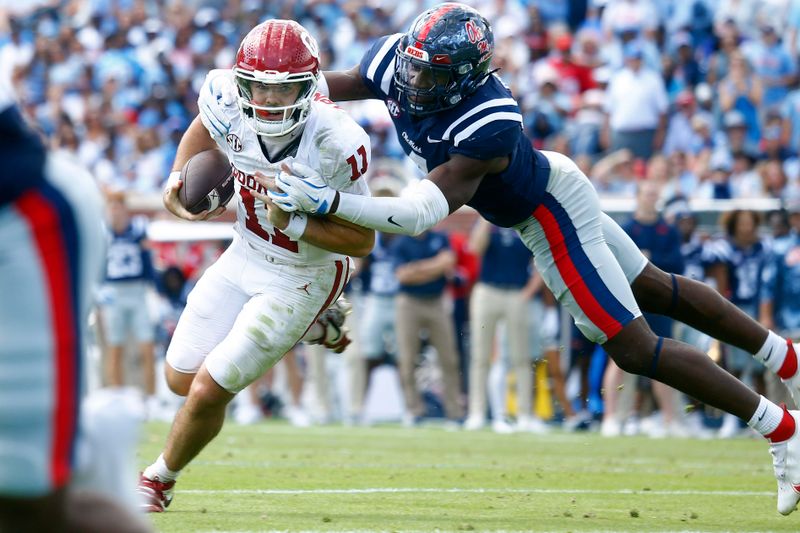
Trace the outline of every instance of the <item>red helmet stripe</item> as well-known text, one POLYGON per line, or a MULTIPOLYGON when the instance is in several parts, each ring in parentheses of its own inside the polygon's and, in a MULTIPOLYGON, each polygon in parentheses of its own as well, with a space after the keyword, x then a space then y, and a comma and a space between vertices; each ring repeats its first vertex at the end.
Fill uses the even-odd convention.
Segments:
POLYGON ((419 41, 424 41, 435 23, 451 10, 461 7, 460 4, 450 3, 451 4, 446 4, 433 13, 421 29, 419 35, 415 38, 419 41))

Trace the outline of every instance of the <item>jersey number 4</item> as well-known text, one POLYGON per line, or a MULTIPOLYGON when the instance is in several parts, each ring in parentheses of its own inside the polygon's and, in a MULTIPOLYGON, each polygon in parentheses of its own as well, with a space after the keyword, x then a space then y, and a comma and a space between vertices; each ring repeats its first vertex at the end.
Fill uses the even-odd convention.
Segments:
POLYGON ((358 148, 357 153, 360 157, 361 161, 361 168, 357 167, 356 154, 352 155, 345 160, 351 165, 352 174, 349 180, 354 181, 366 173, 368 166, 367 156, 365 147, 363 145, 358 148))
POLYGON ((243 187, 240 190, 241 199, 246 211, 246 228, 268 242, 272 242, 273 245, 283 248, 294 253, 299 252, 298 242, 292 240, 278 229, 274 227, 274 235, 271 234, 263 227, 259 223, 255 208, 255 200, 250 191, 243 187))

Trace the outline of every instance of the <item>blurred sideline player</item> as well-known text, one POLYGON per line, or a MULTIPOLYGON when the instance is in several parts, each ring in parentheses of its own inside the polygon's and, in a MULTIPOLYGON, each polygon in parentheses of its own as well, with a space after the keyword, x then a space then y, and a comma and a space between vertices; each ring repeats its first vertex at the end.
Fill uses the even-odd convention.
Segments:
POLYGON ((85 340, 84 332, 93 288, 99 280, 104 256, 101 199, 91 176, 67 155, 47 152, 40 139, 25 125, 8 82, 0 74, 0 232, 0 338, 4 342, 0 354, 0 532, 143 532, 149 530, 139 519, 110 497, 124 496, 116 488, 90 483, 92 489, 106 493, 80 491, 74 485, 79 431, 84 432, 83 453, 93 461, 97 458, 112 478, 117 476, 113 450, 109 450, 108 440, 95 447, 96 428, 106 425, 104 421, 91 419, 79 430, 85 340))
POLYGON ((794 345, 758 324, 709 287, 691 279, 665 273, 651 264, 615 222, 600 210, 598 195, 587 178, 570 159, 557 153, 535 151, 522 131, 520 110, 507 87, 489 70, 494 38, 489 24, 478 12, 462 4, 446 3, 422 13, 407 32, 379 38, 355 69, 326 75, 331 97, 337 100, 381 98, 386 104, 405 152, 428 176, 407 189, 399 199, 359 197, 329 189, 318 176, 280 174, 269 196, 287 210, 329 214, 381 231, 417 234, 430 228, 466 203, 497 225, 515 228, 534 255, 537 269, 586 337, 601 344, 622 370, 651 377, 741 418, 770 441, 778 487, 778 512, 791 514, 800 499, 800 412, 785 410, 754 392, 716 365, 696 347, 654 335, 642 316, 642 311, 668 315, 750 353, 781 377, 796 397, 800 392, 800 377, 794 345))
POLYGON ((233 70, 211 70, 199 94, 200 115, 183 135, 163 201, 170 212, 187 220, 209 219, 221 213, 225 207, 191 216, 178 202, 179 170, 190 157, 203 150, 220 148, 233 164, 239 201, 235 237, 227 251, 207 270, 192 290, 167 352, 167 383, 175 393, 188 398, 177 414, 162 455, 142 473, 139 488, 149 512, 162 512, 171 502, 174 483, 180 471, 216 436, 223 424, 227 404, 239 392, 267 371, 302 339, 324 344, 335 351, 342 351, 350 339, 338 329, 343 321, 342 310, 334 305, 347 282, 351 266, 350 256, 364 256, 372 249, 375 232, 331 217, 290 215, 272 206, 264 188, 253 178, 256 174, 267 180, 283 167, 323 174, 330 186, 358 195, 370 194, 363 175, 368 169, 370 151, 369 136, 347 114, 317 92, 319 63, 317 43, 303 27, 293 21, 271 20, 254 27, 242 41, 233 70), (338 327, 321 327, 318 317, 338 327))

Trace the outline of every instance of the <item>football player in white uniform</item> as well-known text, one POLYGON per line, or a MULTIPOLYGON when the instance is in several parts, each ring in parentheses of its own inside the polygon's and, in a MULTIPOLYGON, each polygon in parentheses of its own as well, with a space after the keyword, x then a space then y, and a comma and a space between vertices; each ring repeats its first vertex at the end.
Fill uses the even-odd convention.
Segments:
MULTIPOLYGON (((191 123, 180 144, 173 169, 180 169, 192 155, 214 147, 223 151, 232 163, 239 198, 235 240, 218 261, 207 270, 191 293, 167 352, 167 380, 171 390, 188 398, 177 414, 162 455, 141 474, 139 490, 146 498, 145 509, 161 513, 170 503, 176 476, 221 429, 229 400, 274 365, 301 340, 323 343, 334 349, 344 349, 340 313, 327 311, 338 299, 348 279, 351 263, 349 256, 366 256, 374 244, 374 232, 335 218, 288 214, 274 207, 254 175, 272 179, 278 172, 310 168, 322 175, 330 187, 359 195, 370 194, 363 176, 369 164, 370 149, 369 136, 346 113, 317 92, 319 70, 318 47, 312 36, 294 21, 271 20, 254 27, 242 41, 233 70, 213 70, 208 74, 199 96, 200 116, 191 123)), ((178 203, 179 172, 172 172, 164 196, 165 207, 177 216, 190 220, 209 219, 221 214, 223 207, 193 216, 178 203)))

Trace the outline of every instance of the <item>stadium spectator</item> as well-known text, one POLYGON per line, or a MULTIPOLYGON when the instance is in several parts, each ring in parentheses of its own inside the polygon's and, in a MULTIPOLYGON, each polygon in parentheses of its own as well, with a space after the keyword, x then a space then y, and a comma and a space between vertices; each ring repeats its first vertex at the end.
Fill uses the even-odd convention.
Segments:
MULTIPOLYGON (((680 238, 676 229, 665 221, 656 207, 660 192, 658 182, 642 181, 638 187, 636 209, 631 220, 621 226, 648 259, 655 265, 667 272, 682 273, 684 268, 683 261, 680 251, 680 238)), ((629 413, 614 411, 618 406, 616 399, 610 398, 618 394, 633 395, 649 388, 649 383, 643 382, 644 378, 628 379, 628 385, 619 393, 624 378, 623 372, 613 361, 609 361, 604 382, 605 396, 610 408, 604 412, 604 425, 619 423, 625 420, 629 413)), ((681 434, 682 430, 677 412, 676 391, 663 383, 652 382, 652 390, 661 411, 661 424, 654 427, 651 435, 681 434)), ((668 317, 656 314, 644 313, 647 321, 654 333, 665 338, 672 338, 673 321, 668 317)), ((613 429, 607 428, 605 434, 616 433, 613 429)), ((632 402, 621 403, 627 408, 632 402)))
POLYGON ((761 183, 766 196, 774 198, 781 198, 787 189, 788 181, 788 177, 780 160, 767 160, 758 165, 758 169, 761 179, 761 183))
MULTIPOLYGON (((764 273, 769 257, 769 251, 758 235, 758 228, 761 221, 760 216, 755 211, 743 210, 735 210, 722 216, 721 222, 726 236, 715 243, 715 252, 716 258, 726 266, 727 274, 719 288, 721 293, 728 296, 729 300, 750 317, 758 319, 764 273)), ((762 393, 766 394, 763 365, 758 364, 746 351, 729 345, 726 350, 725 368, 735 376, 752 381, 755 389, 762 393)), ((729 438, 738 433, 739 423, 738 418, 725 415, 719 436, 729 438)))
POLYGON ((760 28, 761 39, 748 43, 743 47, 743 51, 753 68, 754 74, 760 78, 763 89, 759 110, 763 112, 777 109, 788 94, 789 88, 794 82, 797 72, 796 62, 789 54, 781 42, 775 27, 773 23, 765 23, 760 28))
POLYGON ((676 111, 670 116, 667 127, 665 140, 662 152, 666 155, 670 155, 676 151, 681 151, 686 153, 694 151, 695 147, 699 145, 701 141, 697 133, 692 126, 692 120, 695 115, 695 98, 691 91, 683 91, 675 97, 675 105, 676 111))
POLYGON ((605 122, 605 115, 603 110, 604 92, 598 89, 590 89, 581 95, 580 100, 581 104, 574 117, 565 128, 565 133, 569 140, 570 152, 574 157, 589 156, 591 161, 598 157, 602 150, 600 143, 602 129, 605 122))
POLYGON ((155 276, 147 233, 147 218, 142 216, 133 216, 126 204, 125 193, 114 192, 107 194, 108 226, 108 238, 109 242, 106 260, 105 279, 102 289, 101 316, 107 347, 105 358, 106 385, 119 388, 126 384, 125 371, 125 350, 132 338, 138 354, 138 364, 142 372, 142 384, 149 416, 155 416, 161 407, 156 396, 155 375, 155 325, 151 316, 147 298, 154 289, 155 276))
MULTIPOLYGON (((741 51, 737 50, 730 55, 729 73, 718 83, 719 102, 720 110, 726 114, 734 109, 741 114, 746 127, 746 138, 748 142, 756 144, 760 141, 761 133, 758 112, 763 96, 763 86, 759 77, 753 74, 751 67, 747 59, 741 51)), ((735 127, 726 123, 726 128, 735 127)))
POLYGON ((718 82, 727 76, 730 68, 731 59, 733 55, 739 52, 739 46, 741 38, 738 27, 731 21, 729 20, 719 26, 718 31, 716 35, 719 42, 716 50, 711 53, 707 63, 706 82, 712 86, 716 86, 718 82))
MULTIPOLYGON (((532 278, 530 253, 516 234, 511 230, 494 226, 484 219, 480 219, 473 228, 469 243, 470 249, 481 261, 479 278, 473 290, 470 305, 470 313, 472 337, 471 342, 468 416, 463 427, 469 430, 476 430, 486 426, 487 392, 489 363, 497 345, 497 324, 504 324, 510 358, 515 373, 518 413, 516 429, 520 431, 542 432, 544 428, 541 421, 534 417, 532 409, 533 373, 528 327, 529 300, 534 294, 525 290, 532 278)), ((492 428, 499 433, 507 433, 512 431, 504 417, 505 409, 501 412, 492 412, 492 428)), ((500 381, 505 385, 505 375, 500 381)))
POLYGON ((629 149, 637 159, 648 159, 655 150, 660 150, 663 144, 666 127, 667 97, 663 79, 658 73, 642 65, 642 46, 637 42, 631 42, 624 47, 625 67, 613 75, 609 84, 606 105, 608 116, 605 135, 607 140, 605 144, 612 150, 629 149))
POLYGON ((669 44, 672 50, 672 54, 665 54, 665 64, 663 70, 667 91, 670 96, 674 96, 683 91, 693 91, 695 87, 703 79, 700 65, 694 56, 695 52, 690 34, 682 31, 673 35, 669 44))
MULTIPOLYGON (((760 296, 760 306, 759 313, 760 319, 765 326, 780 332, 785 335, 800 335, 800 258, 800 238, 796 232, 792 232, 779 239, 775 240, 764 271, 762 292, 760 296)), ((777 401, 783 401, 790 405, 794 403, 783 387, 778 387, 768 376, 765 376, 768 395, 777 401)))
MULTIPOLYGON (((469 348, 471 341, 469 319, 469 309, 471 293, 478 276, 480 266, 478 258, 469 250, 469 236, 459 231, 449 231, 449 237, 450 245, 456 257, 456 262, 454 270, 449 282, 450 292, 453 304, 453 317, 455 325, 456 344, 459 356, 459 372, 462 398, 466 398, 468 393, 469 363, 469 348)), ((466 403, 465 399, 462 403, 466 403)))
MULTIPOLYGON (((720 277, 725 275, 724 269, 713 255, 706 251, 706 244, 707 236, 698 232, 698 220, 696 214, 692 212, 688 200, 681 196, 673 196, 666 201, 663 208, 664 219, 667 223, 676 227, 680 235, 680 250, 684 265, 683 276, 699 281, 708 281, 711 286, 718 287, 720 283, 720 277)), ((676 321, 673 330, 674 338, 696 347, 705 352, 709 351, 712 341, 711 337, 681 322, 676 321)), ((689 403, 684 421, 692 436, 702 438, 710 435, 697 408, 697 403, 694 399, 688 398, 689 403)))
POLYGON ((433 231, 428 231, 416 236, 396 236, 390 246, 390 252, 395 262, 395 273, 399 286, 396 302, 397 359, 405 403, 403 422, 408 427, 416 425, 425 414, 414 371, 421 352, 421 333, 427 332, 428 342, 436 351, 438 365, 441 371, 443 403, 446 417, 451 424, 460 423, 463 416, 460 401, 460 379, 458 375, 458 355, 455 345, 454 322, 446 301, 446 283, 455 266, 455 258, 445 234, 433 231))
POLYGON ((396 347, 396 298, 400 284, 394 271, 396 264, 391 248, 395 235, 383 233, 377 233, 375 241, 375 245, 369 256, 363 260, 363 268, 369 270, 369 281, 365 296, 363 318, 360 328, 361 355, 366 361, 366 378, 363 395, 367 392, 373 370, 382 364, 395 363, 396 347))

